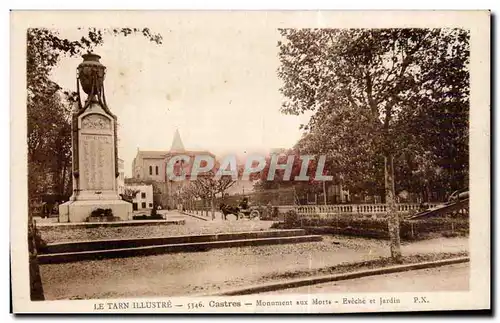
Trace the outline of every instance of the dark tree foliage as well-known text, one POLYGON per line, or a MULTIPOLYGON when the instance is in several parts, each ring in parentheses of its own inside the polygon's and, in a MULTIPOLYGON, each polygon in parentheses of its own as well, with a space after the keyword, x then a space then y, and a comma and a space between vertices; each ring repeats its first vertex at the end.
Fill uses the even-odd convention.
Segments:
MULTIPOLYGON (((410 185, 429 191, 431 187, 448 182, 442 189, 467 185, 468 161, 469 51, 469 32, 461 29, 281 29, 283 40, 278 43, 280 64, 278 74, 284 83, 281 91, 285 98, 281 111, 290 114, 299 114, 309 110, 314 113, 306 129, 309 135, 301 143, 312 151, 329 154, 338 165, 337 169, 350 187, 360 186, 366 190, 370 183, 376 183, 385 189, 385 201, 392 216, 389 225, 391 240, 391 253, 396 261, 401 258, 399 247, 399 221, 395 213, 395 188, 410 185)), ((406 187, 412 190, 416 187, 406 187)))
POLYGON ((384 29, 367 30, 309 29, 295 30, 281 30, 284 40, 279 43, 281 65, 278 73, 284 84, 282 91, 285 97, 282 109, 283 113, 298 114, 310 110, 315 111, 308 125, 303 126, 307 133, 298 144, 302 153, 329 153, 336 165, 335 170, 341 173, 345 183, 352 191, 374 194, 384 190, 384 155, 393 155, 395 162, 396 189, 425 194, 427 190, 448 192, 468 185, 469 43, 469 31, 454 29, 384 29))

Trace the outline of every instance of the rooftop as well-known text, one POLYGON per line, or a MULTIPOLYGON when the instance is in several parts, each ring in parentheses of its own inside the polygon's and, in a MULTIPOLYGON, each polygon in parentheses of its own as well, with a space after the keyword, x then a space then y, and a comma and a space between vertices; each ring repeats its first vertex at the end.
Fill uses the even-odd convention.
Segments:
POLYGON ((181 154, 190 156, 203 155, 209 155, 215 158, 215 155, 205 150, 186 150, 181 139, 179 130, 176 129, 172 143, 170 151, 165 150, 159 151, 144 151, 137 149, 137 155, 143 158, 156 159, 163 159, 173 155, 179 155, 181 154))
POLYGON ((186 151, 184 146, 178 129, 176 129, 173 140, 170 150, 172 152, 177 152, 177 153, 186 151))

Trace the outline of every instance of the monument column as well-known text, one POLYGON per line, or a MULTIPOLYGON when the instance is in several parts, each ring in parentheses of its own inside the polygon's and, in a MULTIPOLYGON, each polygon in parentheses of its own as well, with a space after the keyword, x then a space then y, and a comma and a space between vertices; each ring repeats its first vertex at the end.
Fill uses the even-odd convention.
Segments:
POLYGON ((59 206, 59 222, 87 222, 92 212, 97 209, 111 210, 112 215, 101 220, 129 220, 132 216, 132 205, 124 200, 118 195, 117 178, 119 176, 118 167, 117 140, 117 118, 108 108, 104 93, 104 79, 106 67, 100 63, 100 55, 90 54, 83 55, 83 61, 78 67, 77 83, 78 103, 78 109, 73 113, 72 122, 72 152, 73 174, 73 194, 69 201, 59 206), (80 92, 80 86, 87 95, 86 101, 82 104, 80 92))

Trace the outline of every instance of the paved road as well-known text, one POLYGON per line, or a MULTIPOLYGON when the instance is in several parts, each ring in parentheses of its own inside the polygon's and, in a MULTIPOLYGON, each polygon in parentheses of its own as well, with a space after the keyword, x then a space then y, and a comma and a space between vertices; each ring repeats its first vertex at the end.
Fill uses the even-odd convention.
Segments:
MULTIPOLYGON (((41 274, 46 298, 50 300, 74 298, 112 298, 150 296, 175 296, 217 292, 223 289, 245 286, 283 278, 283 274, 314 270, 347 262, 365 261, 389 256, 388 242, 369 239, 325 236, 323 241, 309 243, 218 249, 200 253, 185 253, 79 262, 41 266, 41 274)), ((170 219, 186 219, 186 225, 168 225, 164 226, 83 229, 43 232, 42 236, 49 241, 67 241, 124 237, 144 237, 243 231, 267 230, 272 222, 250 220, 204 221, 172 211, 166 216, 170 219)), ((424 253, 459 252, 468 250, 468 238, 442 238, 405 244, 402 249, 405 255, 424 253)))
MULTIPOLYGON (((469 263, 453 265, 429 269, 425 269, 391 274, 366 277, 358 279, 314 285, 284 290, 279 292, 280 294, 287 293, 309 293, 313 294, 318 293, 335 293, 348 291, 353 293, 386 292, 423 292, 446 291, 463 291, 469 289, 469 263)), ((276 292, 264 293, 265 294, 276 294, 276 292)))
MULTIPOLYGON (((323 241, 306 243, 219 249, 198 253, 190 253, 168 254, 144 257, 121 258, 48 265, 41 265, 42 279, 46 298, 50 300, 76 297, 87 298, 111 298, 151 296, 179 296, 208 293, 282 279, 291 274, 301 271, 309 271, 350 262, 372 260, 382 256, 389 256, 387 242, 367 239, 325 236, 323 241)), ((419 253, 468 251, 468 239, 452 238, 418 242, 403 246, 403 254, 408 255, 419 253)), ((185 226, 164 226, 173 229, 187 229, 205 233, 217 229, 226 232, 230 229, 234 231, 244 231, 241 226, 261 224, 261 221, 235 221, 219 222, 219 226, 213 227, 211 221, 203 221, 187 218, 185 226)), ((176 232, 170 231, 172 235, 176 232)))

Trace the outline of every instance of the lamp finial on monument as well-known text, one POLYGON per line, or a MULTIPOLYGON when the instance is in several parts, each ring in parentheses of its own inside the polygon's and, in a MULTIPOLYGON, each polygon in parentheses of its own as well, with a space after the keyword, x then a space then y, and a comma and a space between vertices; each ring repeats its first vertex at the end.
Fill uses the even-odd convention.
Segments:
POLYGON ((83 61, 77 66, 77 89, 79 108, 81 109, 85 109, 89 106, 91 102, 98 102, 106 111, 108 109, 104 92, 104 80, 106 72, 106 67, 100 62, 101 56, 97 54, 88 52, 90 53, 82 55, 83 61), (87 98, 84 104, 81 103, 80 86, 87 95, 87 98))

